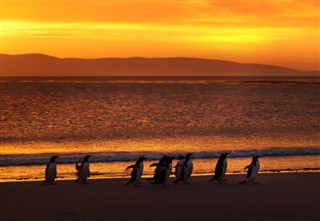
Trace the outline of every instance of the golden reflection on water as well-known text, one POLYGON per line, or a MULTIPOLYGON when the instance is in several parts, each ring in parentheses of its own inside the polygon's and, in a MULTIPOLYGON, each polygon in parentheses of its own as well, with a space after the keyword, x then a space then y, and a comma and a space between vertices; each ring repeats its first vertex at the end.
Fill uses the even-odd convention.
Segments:
MULTIPOLYGON (((2 83, 0 87, 3 109, 1 116, 1 136, 0 149, 1 165, 30 164, 46 163, 51 155, 60 155, 58 162, 58 179, 73 179, 75 172, 74 164, 59 164, 72 162, 88 153, 93 155, 92 160, 101 161, 126 161, 142 154, 173 154, 192 152, 198 154, 205 152, 215 152, 233 150, 268 151, 275 149, 286 150, 281 155, 297 153, 296 149, 301 150, 312 148, 319 148, 319 116, 318 105, 319 89, 317 84, 215 84, 200 84, 196 82, 184 83, 150 83, 143 84, 132 81, 125 83, 110 83, 92 84, 82 80, 72 79, 67 83, 56 82, 2 83)), ((304 167, 319 168, 319 156, 306 156, 304 157, 285 157, 261 158, 262 170, 303 169, 304 167)), ((43 179, 44 170, 44 166, 16 166, 0 167, 0 180, 9 179, 24 179, 39 180, 43 179)), ((112 163, 91 163, 92 178, 126 176, 130 174, 123 169, 134 162, 116 162, 112 163)), ((209 173, 213 171, 217 159, 194 160, 195 165, 194 174, 209 173)), ((251 162, 250 158, 231 158, 227 170, 241 172, 243 167, 251 162)), ((152 174, 151 170, 146 161, 145 174, 152 174)))
POLYGON ((305 137, 298 136, 286 137, 281 137, 281 139, 274 139, 274 136, 269 136, 261 137, 252 135, 242 136, 199 136, 195 137, 191 136, 157 138, 139 139, 125 139, 97 140, 70 141, 58 142, 33 142, 5 143, 1 144, 0 154, 8 155, 15 154, 41 154, 46 153, 64 155, 62 154, 83 153, 100 153, 104 152, 108 153, 117 152, 128 152, 132 153, 137 152, 161 152, 159 153, 184 152, 215 151, 264 149, 269 147, 282 148, 291 148, 299 144, 299 146, 312 147, 318 147, 319 143, 316 134, 305 137))

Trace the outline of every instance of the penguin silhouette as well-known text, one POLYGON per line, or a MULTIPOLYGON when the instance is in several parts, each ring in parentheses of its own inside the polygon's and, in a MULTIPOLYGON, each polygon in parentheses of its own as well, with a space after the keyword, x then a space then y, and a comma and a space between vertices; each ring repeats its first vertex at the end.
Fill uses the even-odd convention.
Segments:
POLYGON ((182 183, 188 184, 187 182, 191 176, 193 169, 193 164, 191 158, 192 153, 188 153, 187 155, 186 153, 185 160, 184 159, 183 164, 178 166, 183 168, 182 169, 182 170, 180 179, 175 180, 174 183, 178 183, 180 181, 184 182, 182 183))
POLYGON ((76 168, 78 177, 76 181, 77 182, 83 183, 87 183, 87 178, 90 177, 90 171, 89 162, 89 158, 93 155, 86 155, 83 159, 82 163, 80 165, 76 164, 76 168))
POLYGON ((258 174, 260 168, 260 164, 258 158, 262 156, 254 155, 252 159, 252 160, 251 164, 245 167, 244 169, 248 169, 247 173, 246 178, 245 180, 239 183, 240 184, 248 184, 252 183, 255 184, 259 184, 255 182, 255 180, 258 174))
POLYGON ((156 169, 154 171, 154 176, 151 178, 147 178, 146 180, 150 181, 157 182, 157 181, 159 178, 161 174, 162 168, 164 165, 166 161, 168 156, 164 155, 163 155, 161 159, 160 159, 158 163, 154 163, 150 165, 150 167, 154 167, 155 165, 156 169))
POLYGON ((165 162, 161 169, 161 173, 157 181, 157 183, 162 183, 164 187, 166 187, 171 173, 172 171, 172 159, 175 157, 167 157, 165 162))
POLYGON ((131 176, 130 180, 124 185, 130 185, 128 184, 133 183, 135 187, 136 186, 139 184, 141 184, 140 181, 143 171, 143 166, 144 168, 143 161, 147 158, 143 157, 139 157, 135 164, 133 165, 128 166, 126 169, 127 170, 130 168, 132 168, 131 176))
POLYGON ((60 156, 52 156, 46 166, 45 173, 45 179, 44 183, 50 184, 54 184, 54 181, 56 177, 57 173, 56 167, 56 163, 55 160, 60 156))
POLYGON ((192 153, 188 153, 187 155, 186 153, 184 164, 183 171, 184 173, 183 177, 183 181, 186 185, 187 183, 187 182, 191 176, 193 169, 193 164, 191 158, 192 153))
POLYGON ((227 167, 227 155, 231 153, 232 152, 224 152, 226 153, 222 153, 217 162, 215 170, 215 173, 212 179, 209 180, 209 182, 216 180, 220 183, 221 183, 227 180, 225 179, 223 179, 225 175, 227 167))
POLYGON ((183 168, 185 157, 183 155, 179 155, 181 156, 178 156, 178 161, 176 165, 174 166, 175 170, 176 181, 178 182, 178 181, 182 179, 183 175, 183 168))

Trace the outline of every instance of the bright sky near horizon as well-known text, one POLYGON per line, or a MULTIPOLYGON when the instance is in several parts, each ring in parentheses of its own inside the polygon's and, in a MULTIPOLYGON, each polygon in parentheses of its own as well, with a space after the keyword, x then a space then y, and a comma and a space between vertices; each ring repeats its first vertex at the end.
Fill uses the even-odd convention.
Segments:
POLYGON ((193 57, 226 60, 249 63, 261 63, 285 66, 303 70, 320 70, 319 62, 320 58, 320 2, 316 0, 1 0, 1 43, 0 52, 8 54, 41 53, 61 57, 95 58, 100 57, 193 57))

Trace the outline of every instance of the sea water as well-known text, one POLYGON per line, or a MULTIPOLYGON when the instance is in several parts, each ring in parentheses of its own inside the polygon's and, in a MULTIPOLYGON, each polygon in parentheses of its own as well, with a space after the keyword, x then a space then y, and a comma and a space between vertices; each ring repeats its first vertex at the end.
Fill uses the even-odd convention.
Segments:
POLYGON ((213 77, 93 77, 6 78, 0 77, 0 181, 43 179, 45 165, 52 155, 60 155, 57 160, 58 179, 75 179, 75 163, 80 162, 86 154, 92 154, 91 163, 92 178, 109 177, 122 177, 131 174, 124 169, 142 155, 148 159, 145 164, 145 175, 151 175, 154 168, 149 168, 150 164, 160 159, 163 154, 174 156, 191 152, 193 156, 195 175, 212 174, 218 157, 222 152, 231 151, 227 173, 244 173, 243 168, 250 163, 252 155, 261 155, 261 172, 290 171, 317 171, 320 167, 320 78, 305 78, 213 77))

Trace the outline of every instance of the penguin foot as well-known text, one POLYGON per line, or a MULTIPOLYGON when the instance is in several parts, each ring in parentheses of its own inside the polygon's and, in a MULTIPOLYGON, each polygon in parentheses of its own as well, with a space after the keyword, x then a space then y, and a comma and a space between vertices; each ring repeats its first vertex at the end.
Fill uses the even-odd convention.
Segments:
POLYGON ((83 181, 79 183, 83 184, 88 184, 88 182, 86 181, 83 181))
POLYGON ((50 185, 55 185, 57 184, 53 182, 51 183, 47 183, 50 185))
POLYGON ((220 183, 222 183, 227 181, 227 179, 222 179, 217 181, 220 183))
POLYGON ((238 183, 239 184, 248 184, 246 180, 243 181, 238 183))
POLYGON ((253 180, 247 180, 246 179, 245 184, 249 185, 256 184, 253 180))

